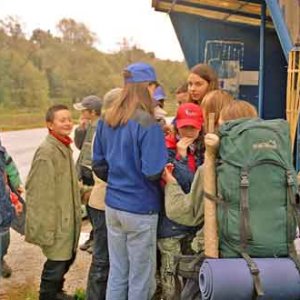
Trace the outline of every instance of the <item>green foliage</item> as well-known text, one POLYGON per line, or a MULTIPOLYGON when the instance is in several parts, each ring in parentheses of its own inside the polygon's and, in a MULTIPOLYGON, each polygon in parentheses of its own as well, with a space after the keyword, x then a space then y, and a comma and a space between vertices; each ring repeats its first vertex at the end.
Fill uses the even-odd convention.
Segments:
POLYGON ((124 67, 129 64, 138 61, 148 62, 153 65, 157 72, 159 81, 164 88, 167 94, 166 108, 170 113, 174 113, 175 109, 174 93, 177 87, 187 79, 187 69, 185 63, 157 59, 153 53, 148 53, 134 46, 129 46, 128 40, 123 40, 120 51, 112 54, 105 54, 92 47, 97 38, 84 24, 78 23, 72 19, 62 19, 57 26, 60 32, 60 37, 53 36, 50 32, 39 29, 34 30, 30 39, 26 39, 19 21, 12 18, 8 19, 0 22, 0 108, 12 108, 23 107, 44 109, 51 104, 60 101, 70 106, 86 95, 93 94, 101 97, 109 90, 117 86, 122 86, 123 82, 121 74, 124 67))
POLYGON ((84 290, 80 288, 79 288, 77 289, 76 289, 74 297, 75 300, 85 300, 86 298, 86 294, 84 290))

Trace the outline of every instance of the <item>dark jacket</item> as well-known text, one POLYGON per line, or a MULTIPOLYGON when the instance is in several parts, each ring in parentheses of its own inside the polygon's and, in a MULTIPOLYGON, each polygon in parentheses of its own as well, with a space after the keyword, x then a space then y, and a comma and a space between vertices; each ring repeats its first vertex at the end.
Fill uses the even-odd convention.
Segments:
MULTIPOLYGON (((176 150, 176 145, 178 140, 174 134, 172 134, 166 137, 166 144, 168 151, 169 156, 168 161, 174 165, 174 169, 173 174, 181 188, 186 194, 190 192, 191 187, 196 169, 203 163, 203 150, 201 143, 197 143, 193 148, 193 152, 188 148, 188 154, 186 158, 182 158, 177 155, 176 150)), ((158 230, 158 237, 163 238, 184 235, 188 233, 194 233, 198 230, 198 226, 194 226, 196 227, 182 225, 170 220, 163 211, 160 215, 159 219, 158 230)))
POLYGON ((0 231, 3 231, 8 229, 9 228, 15 213, 14 209, 10 200, 9 194, 9 190, 6 182, 5 165, 5 154, 6 152, 4 148, 3 148, 0 143, 0 231))

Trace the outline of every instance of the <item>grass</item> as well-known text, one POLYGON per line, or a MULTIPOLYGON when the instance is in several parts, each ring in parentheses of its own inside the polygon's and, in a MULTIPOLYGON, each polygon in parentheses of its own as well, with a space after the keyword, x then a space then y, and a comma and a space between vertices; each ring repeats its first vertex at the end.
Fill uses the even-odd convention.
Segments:
MULTIPOLYGON (((36 286, 32 286, 32 284, 26 284, 15 287, 15 286, 10 288, 9 290, 2 296, 6 298, 2 298, 0 299, 7 300, 38 300, 39 296, 38 289, 36 286)), ((86 295, 84 290, 80 288, 79 288, 75 290, 74 299, 77 300, 84 300, 86 299, 86 295)))
POLYGON ((23 285, 16 287, 15 286, 10 288, 5 295, 3 299, 8 300, 38 300, 38 296, 37 287, 30 285, 32 284, 26 284, 28 285, 23 285))
MULTIPOLYGON (((44 122, 45 114, 45 110, 41 110, 35 109, 37 110, 21 109, 6 109, 0 108, 0 131, 6 131, 17 130, 37 128, 45 127, 45 120, 44 122)), ((71 112, 75 121, 78 120, 79 114, 77 111, 71 112)))

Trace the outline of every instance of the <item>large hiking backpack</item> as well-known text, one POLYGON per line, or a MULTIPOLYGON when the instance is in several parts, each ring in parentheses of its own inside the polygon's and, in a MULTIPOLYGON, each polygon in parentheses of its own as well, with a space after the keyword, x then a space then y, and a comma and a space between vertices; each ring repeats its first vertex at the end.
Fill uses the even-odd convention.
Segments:
POLYGON ((291 251, 295 254, 293 242, 296 234, 297 215, 295 197, 297 188, 296 177, 292 162, 290 142, 289 127, 287 122, 279 119, 266 121, 259 119, 242 119, 228 122, 220 127, 220 163, 217 167, 217 183, 220 202, 218 206, 218 219, 220 256, 225 257, 251 256, 256 257, 282 257, 291 255, 291 251))

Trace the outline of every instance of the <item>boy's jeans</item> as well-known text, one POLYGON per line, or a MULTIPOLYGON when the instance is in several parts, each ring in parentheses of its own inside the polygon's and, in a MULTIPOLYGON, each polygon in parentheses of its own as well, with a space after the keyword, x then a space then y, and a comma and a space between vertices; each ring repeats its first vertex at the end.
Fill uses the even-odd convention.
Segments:
POLYGON ((110 268, 106 298, 108 300, 146 300, 151 299, 155 291, 156 285, 155 281, 156 263, 156 242, 158 214, 149 215, 135 214, 114 209, 106 206, 106 218, 108 233, 108 243, 110 259, 110 268))
POLYGON ((90 268, 88 277, 87 292, 87 300, 105 300, 106 289, 109 269, 109 260, 107 240, 107 231, 105 219, 105 212, 91 207, 87 206, 91 220, 93 228, 94 237, 93 252, 92 262, 90 268))
POLYGON ((1 263, 3 259, 3 258, 7 253, 10 242, 10 235, 9 228, 0 228, 0 261, 0 272, 1 270, 1 263))

